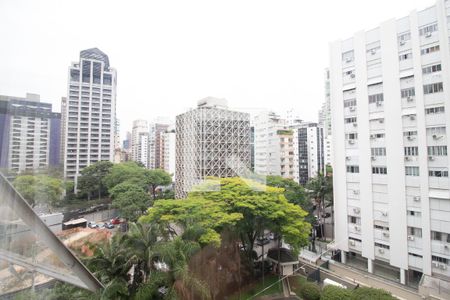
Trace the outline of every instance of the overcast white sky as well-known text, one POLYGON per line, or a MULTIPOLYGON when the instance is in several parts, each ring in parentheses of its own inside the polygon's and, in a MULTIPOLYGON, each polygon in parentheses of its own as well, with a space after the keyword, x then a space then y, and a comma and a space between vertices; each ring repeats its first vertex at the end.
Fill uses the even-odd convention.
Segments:
POLYGON ((210 1, 126 1, 96 0, 48 1, 0 0, 0 94, 22 96, 27 92, 40 94, 42 100, 53 103, 59 112, 60 98, 67 93, 67 69, 71 62, 78 60, 80 50, 97 47, 109 55, 111 65, 118 71, 117 102, 117 114, 121 122, 121 131, 130 130, 132 120, 140 118, 151 120, 158 116, 173 117, 196 105, 196 101, 207 96, 226 97, 231 107, 282 110, 293 108, 299 110, 304 120, 317 121, 317 112, 324 99, 323 70, 328 66, 328 42, 351 36, 356 31, 375 27, 384 20, 406 16, 412 9, 422 9, 434 4, 435 0, 392 0, 262 1, 210 1))

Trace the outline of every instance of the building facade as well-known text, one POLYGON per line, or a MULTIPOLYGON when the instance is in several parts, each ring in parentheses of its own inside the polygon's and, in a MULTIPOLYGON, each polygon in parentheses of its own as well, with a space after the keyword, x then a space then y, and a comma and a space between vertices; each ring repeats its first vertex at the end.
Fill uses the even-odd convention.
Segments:
POLYGON ((10 171, 18 173, 28 170, 36 170, 60 166, 61 118, 61 114, 52 111, 52 104, 40 102, 40 96, 35 94, 27 94, 25 98, 9 96, 0 96, 0 168, 4 168, 10 171))
POLYGON ((97 48, 80 51, 79 62, 74 63, 69 67, 66 127, 65 137, 64 170, 65 178, 74 181, 76 186, 78 176, 82 169, 98 161, 113 161, 114 157, 116 114, 116 70, 110 67, 108 56, 97 48))
POLYGON ((209 97, 199 101, 197 108, 176 117, 176 169, 175 192, 177 198, 185 198, 188 192, 208 176, 223 177, 231 177, 243 174, 249 170, 251 153, 250 146, 250 114, 228 110, 226 100, 209 97))
POLYGON ((450 58, 449 43, 450 1, 438 0, 435 6, 419 11, 412 11, 409 16, 396 20, 388 20, 373 30, 357 32, 352 38, 332 43, 330 49, 330 79, 333 138, 333 165, 336 247, 342 251, 342 261, 347 262, 355 257, 365 261, 368 272, 376 273, 382 265, 386 265, 397 273, 397 280, 404 284, 416 283, 423 274, 431 278, 450 279, 450 195, 448 171, 450 163, 447 153, 449 140, 446 133, 450 124, 450 58))
POLYGON ((306 122, 296 126, 293 130, 294 172, 293 180, 303 185, 307 183, 309 179, 316 176, 324 170, 324 151, 323 128, 316 123, 310 123, 306 122))
POLYGON ((131 138, 131 160, 133 161, 142 163, 146 168, 149 168, 149 129, 147 121, 143 120, 134 120, 133 123, 131 138))
POLYGON ((161 144, 162 146, 160 150, 162 154, 161 157, 161 165, 163 170, 172 175, 172 180, 174 181, 176 177, 175 172, 175 159, 176 139, 175 126, 171 125, 173 126, 169 126, 167 130, 161 133, 161 144))

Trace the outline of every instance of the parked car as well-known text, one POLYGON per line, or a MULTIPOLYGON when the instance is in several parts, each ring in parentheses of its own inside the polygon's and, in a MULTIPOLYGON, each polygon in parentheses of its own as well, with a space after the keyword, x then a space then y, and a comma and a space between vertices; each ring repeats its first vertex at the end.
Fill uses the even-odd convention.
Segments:
POLYGON ((258 246, 269 244, 270 242, 269 238, 265 237, 263 238, 258 238, 257 241, 257 245, 260 245, 258 246))
POLYGON ((111 223, 106 223, 104 224, 105 228, 109 229, 113 229, 114 227, 115 226, 111 223))
POLYGON ((117 225, 123 223, 123 220, 118 217, 111 219, 110 223, 114 225, 117 225))
POLYGON ((88 227, 91 228, 98 228, 99 226, 99 225, 92 221, 88 223, 88 227))

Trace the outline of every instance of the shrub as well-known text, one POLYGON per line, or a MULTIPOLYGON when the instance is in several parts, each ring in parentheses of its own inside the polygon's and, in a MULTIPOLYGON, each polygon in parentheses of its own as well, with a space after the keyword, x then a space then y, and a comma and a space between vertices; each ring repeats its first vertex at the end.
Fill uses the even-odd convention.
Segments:
POLYGON ((378 300, 396 300, 396 298, 394 297, 388 292, 384 290, 380 289, 370 288, 366 287, 362 287, 357 289, 355 289, 352 293, 352 297, 349 299, 354 300, 365 300, 369 299, 378 300))
POLYGON ((320 300, 321 296, 321 292, 319 287, 317 284, 310 282, 305 282, 304 284, 300 286, 300 297, 305 300, 320 300))
POLYGON ((350 299, 353 293, 349 290, 341 288, 336 286, 328 285, 323 289, 322 293, 321 300, 341 300, 350 299))

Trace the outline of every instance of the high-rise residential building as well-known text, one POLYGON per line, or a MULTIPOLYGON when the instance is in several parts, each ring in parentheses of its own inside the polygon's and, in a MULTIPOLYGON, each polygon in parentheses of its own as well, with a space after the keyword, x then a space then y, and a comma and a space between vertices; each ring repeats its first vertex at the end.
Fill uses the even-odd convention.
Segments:
POLYGON ((173 176, 173 181, 175 178, 175 159, 176 139, 175 126, 171 125, 166 131, 161 133, 161 146, 162 144, 161 151, 162 155, 161 156, 161 163, 162 169, 173 176))
POLYGON ((447 131, 450 125, 450 53, 449 41, 450 1, 438 0, 436 5, 421 11, 413 11, 406 17, 396 20, 390 20, 369 31, 360 31, 350 38, 332 43, 330 49, 330 74, 333 141, 333 167, 336 247, 341 250, 343 262, 350 263, 356 259, 365 262, 367 272, 376 273, 386 265, 392 274, 397 274, 397 280, 404 284, 416 284, 424 273, 424 279, 420 282, 450 278, 450 194, 448 145, 447 131))
POLYGON ((249 170, 251 153, 250 146, 250 119, 249 114, 241 112, 229 110, 225 99, 209 97, 198 101, 198 107, 176 117, 176 171, 175 192, 177 198, 184 198, 190 190, 208 176, 225 177, 231 177, 244 174, 249 170))
POLYGON ((52 111, 52 104, 40 102, 40 95, 32 94, 27 93, 26 97, 0 96, 0 167, 18 173, 27 170, 31 170, 44 169, 50 167, 58 167, 60 163, 61 121, 61 114, 52 111))
POLYGON ((323 172, 326 173, 326 165, 332 165, 332 131, 331 114, 330 91, 330 73, 328 68, 325 71, 325 81, 324 79, 325 85, 325 101, 322 106, 321 110, 319 112, 319 126, 323 128, 323 135, 324 157, 324 167, 323 172))
POLYGON ((131 160, 142 163, 146 168, 149 168, 149 129, 147 121, 143 120, 134 120, 133 123, 131 142, 131 160))
POLYGON ((294 164, 294 173, 293 180, 303 185, 307 183, 309 179, 316 176, 321 172, 323 172, 324 166, 324 154, 323 133, 323 129, 317 123, 305 122, 292 128, 293 133, 291 137, 293 138, 294 164))
POLYGON ((113 161, 114 155, 114 142, 116 119, 116 70, 110 67, 108 56, 97 48, 80 51, 79 62, 72 63, 69 68, 67 118, 66 122, 64 172, 66 178, 74 181, 76 187, 77 177, 82 169, 98 161, 113 161))
POLYGON ((254 134, 254 172, 261 175, 281 175, 281 151, 280 138, 277 134, 278 130, 282 130, 286 129, 286 120, 282 118, 274 112, 270 111, 264 111, 254 116, 253 120, 254 134))
POLYGON ((64 164, 65 143, 66 124, 67 112, 67 98, 65 97, 61 97, 61 120, 60 149, 60 163, 62 167, 64 164))
POLYGON ((163 153, 162 146, 163 148, 162 133, 168 129, 169 125, 168 123, 162 123, 165 121, 161 118, 158 118, 155 123, 150 123, 149 138, 149 169, 164 169, 162 158, 163 153))

